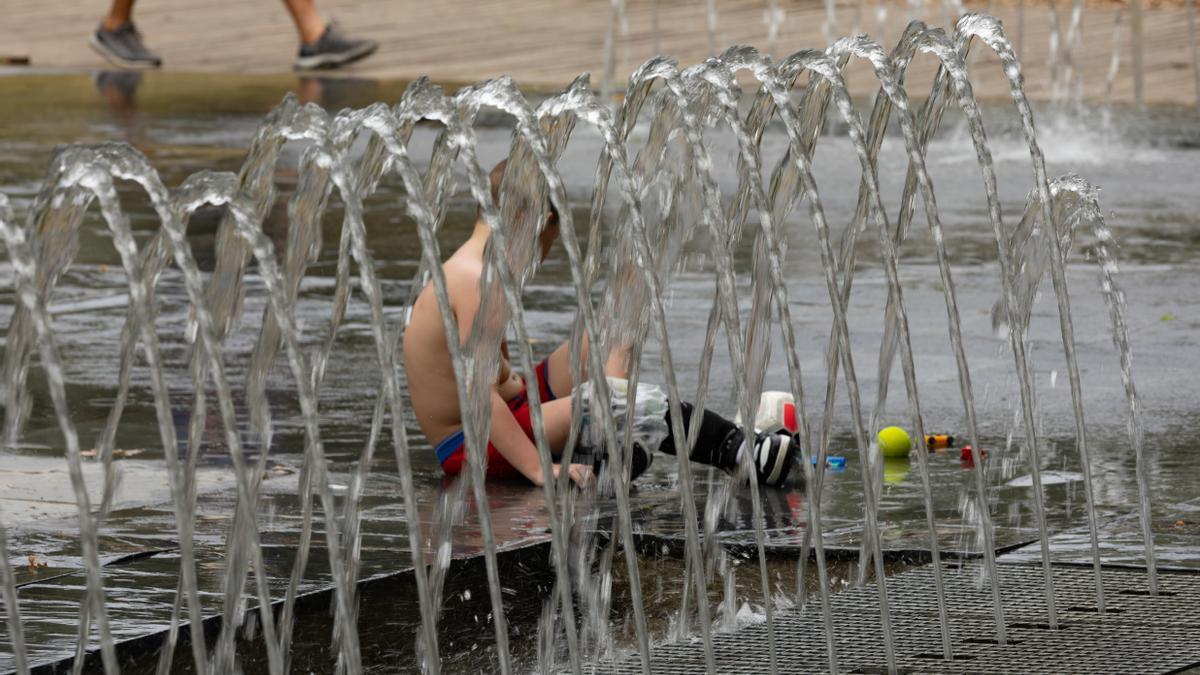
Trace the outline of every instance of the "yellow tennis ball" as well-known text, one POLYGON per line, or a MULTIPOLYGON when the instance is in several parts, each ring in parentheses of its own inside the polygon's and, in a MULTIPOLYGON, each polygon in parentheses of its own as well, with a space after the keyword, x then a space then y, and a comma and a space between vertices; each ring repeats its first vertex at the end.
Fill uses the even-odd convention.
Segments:
POLYGON ((907 457, 910 452, 912 445, 912 441, 909 435, 904 429, 894 426, 882 429, 878 434, 878 442, 881 453, 885 457, 907 457))

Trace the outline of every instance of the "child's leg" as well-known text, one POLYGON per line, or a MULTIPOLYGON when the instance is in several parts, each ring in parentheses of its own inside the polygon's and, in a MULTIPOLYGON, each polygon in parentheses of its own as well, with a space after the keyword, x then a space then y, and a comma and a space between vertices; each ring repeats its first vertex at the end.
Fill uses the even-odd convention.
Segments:
MULTIPOLYGON (((738 454, 743 445, 744 435, 741 429, 731 421, 712 411, 702 410, 700 417, 700 427, 696 445, 689 456, 692 461, 714 466, 726 470, 734 470, 738 465, 738 454)), ((555 457, 559 456, 566 444, 570 432, 571 416, 571 398, 562 398, 542 404, 545 435, 555 457)), ((686 439, 676 440, 672 432, 668 431, 667 437, 658 448, 662 451, 674 455, 686 443, 686 439)), ((681 401, 684 433, 688 433, 692 420, 696 417, 694 405, 681 401)), ((667 421, 669 427, 671 419, 668 412, 667 421)))
MULTIPOLYGON (((572 412, 571 405, 573 389, 568 357, 569 343, 564 343, 548 357, 537 365, 534 380, 527 383, 527 387, 537 386, 541 397, 544 428, 549 445, 555 458, 559 457, 566 445, 570 433, 572 412)), ((623 366, 626 354, 620 356, 616 362, 623 366)))
MULTIPOLYGON (((694 461, 729 470, 736 468, 744 434, 736 425, 716 413, 704 409, 701 419, 701 427, 695 448, 689 456, 694 461)), ((543 394, 547 393, 544 385, 549 385, 551 397, 559 397, 555 404, 568 399, 574 385, 569 363, 569 342, 562 344, 538 366, 537 378, 543 394)), ((547 414, 546 427, 548 439, 554 438, 551 444, 557 454, 564 448, 570 425, 570 408, 568 404, 547 414)), ((628 371, 629 349, 616 349, 610 356, 606 365, 606 375, 624 379, 628 371)), ((676 455, 676 444, 670 429, 670 419, 668 414, 668 434, 659 449, 669 454, 676 455)), ((686 402, 681 402, 685 434, 690 425, 694 407, 686 402)), ((584 348, 582 356, 586 359, 587 352, 584 348)), ((678 445, 683 445, 686 441, 681 439, 678 445)))
MULTIPOLYGON (((746 439, 742 429, 730 421, 710 411, 702 410, 696 446, 689 455, 691 460, 732 471, 738 467, 743 449, 750 454, 759 483, 774 486, 782 485, 786 479, 797 452, 797 439, 786 432, 759 432, 752 438, 746 439)), ((678 447, 684 447, 687 439, 676 439, 670 431, 659 449, 675 455, 678 447)), ((681 403, 685 434, 695 420, 696 411, 690 404, 681 403)))
POLYGON ((553 456, 557 459, 561 455, 569 436, 571 421, 571 398, 568 397, 542 403, 543 428, 553 456))
MULTIPOLYGON (((744 435, 741 429, 731 421, 711 411, 702 410, 699 422, 700 426, 695 447, 689 455, 691 460, 731 471, 737 467, 739 451, 743 445, 744 435)), ((677 447, 686 446, 686 439, 675 439, 671 424, 671 416, 668 412, 667 419, 669 429, 667 438, 663 442, 659 449, 673 455, 677 454, 677 447)), ((695 416, 695 408, 689 403, 681 401, 682 423, 685 434, 689 433, 692 421, 695 416)))
MULTIPOLYGON (((748 442, 741 428, 726 418, 707 410, 701 410, 696 446, 689 454, 690 460, 731 471, 737 470, 743 446, 749 446, 760 482, 776 486, 785 480, 796 449, 794 441, 788 434, 759 434, 748 442)), ((561 452, 569 435, 571 418, 570 395, 575 385, 569 363, 569 343, 564 343, 539 366, 538 379, 543 392, 559 399, 551 402, 551 411, 546 414, 546 432, 556 456, 561 452)), ((605 365, 606 375, 622 379, 627 376, 631 349, 627 347, 612 350, 605 365)), ((669 454, 677 454, 677 446, 686 445, 686 439, 676 439, 673 433, 669 411, 666 416, 666 436, 658 448, 669 454)), ((694 405, 681 401, 683 431, 687 434, 694 416, 694 405)), ((586 340, 582 356, 586 364, 586 340)))
MULTIPOLYGON (((569 341, 562 344, 546 358, 546 379, 555 397, 564 398, 570 395, 577 383, 572 379, 574 374, 569 359, 570 345, 569 341)), ((605 376, 624 378, 628 377, 630 346, 625 346, 613 350, 606 359, 605 368, 605 376)), ((584 365, 583 376, 586 381, 588 369, 588 341, 583 339, 579 358, 584 365)))

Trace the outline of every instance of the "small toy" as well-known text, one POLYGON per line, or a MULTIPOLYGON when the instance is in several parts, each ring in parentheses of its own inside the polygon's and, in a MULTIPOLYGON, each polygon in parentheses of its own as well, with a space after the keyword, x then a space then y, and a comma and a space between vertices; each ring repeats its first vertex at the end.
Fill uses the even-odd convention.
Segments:
MULTIPOLYGON (((961 461, 965 469, 966 468, 970 468, 974 466, 974 457, 971 445, 965 445, 961 450, 961 461)), ((982 448, 979 452, 981 458, 987 458, 987 453, 982 448)))
POLYGON ((912 439, 904 429, 894 426, 882 429, 878 434, 878 440, 880 451, 884 457, 894 458, 907 457, 911 451, 912 439))
MULTIPOLYGON (((826 457, 826 467, 835 471, 845 470, 846 458, 843 456, 835 456, 831 455, 826 457)), ((815 455, 812 459, 812 463, 814 467, 816 466, 818 459, 815 455)))
POLYGON ((926 447, 930 449, 945 449, 953 446, 955 441, 954 436, 945 434, 926 434, 925 439, 926 447))

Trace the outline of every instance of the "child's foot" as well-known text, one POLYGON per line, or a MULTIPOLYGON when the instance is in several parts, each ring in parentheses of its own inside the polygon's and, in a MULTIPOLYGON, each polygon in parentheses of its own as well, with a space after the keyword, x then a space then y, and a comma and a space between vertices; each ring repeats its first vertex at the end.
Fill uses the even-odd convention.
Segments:
MULTIPOLYGON (((798 441, 795 434, 799 431, 797 412, 794 397, 790 392, 778 391, 763 391, 754 422, 755 439, 754 444, 754 456, 757 478, 759 484, 776 487, 784 484, 798 449, 798 441)), ((736 420, 740 425, 740 415, 736 420)))
POLYGON ((754 461, 758 482, 763 485, 774 487, 782 486, 794 461, 799 444, 796 438, 786 433, 759 432, 756 436, 754 443, 754 461))
POLYGON ((102 23, 94 32, 89 41, 94 50, 118 67, 130 69, 146 69, 159 67, 161 63, 159 56, 145 47, 140 34, 132 23, 126 23, 113 30, 106 29, 102 23))

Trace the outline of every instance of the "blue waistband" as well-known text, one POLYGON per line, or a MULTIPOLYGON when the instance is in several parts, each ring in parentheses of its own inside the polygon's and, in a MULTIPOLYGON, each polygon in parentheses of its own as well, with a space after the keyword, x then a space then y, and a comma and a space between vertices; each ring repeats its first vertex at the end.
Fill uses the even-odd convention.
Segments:
MULTIPOLYGON (((462 428, 444 439, 435 446, 435 452, 439 461, 439 465, 444 464, 447 459, 465 445, 465 438, 463 430, 462 428)), ((527 402, 527 395, 524 389, 516 396, 507 402, 509 409, 515 411, 527 402)), ((550 400, 553 400, 553 395, 551 391, 550 400)), ((549 390, 547 385, 546 389, 549 390)))
POLYGON ((464 446, 465 438, 462 429, 444 439, 436 445, 435 450, 439 464, 444 464, 446 460, 464 446))

